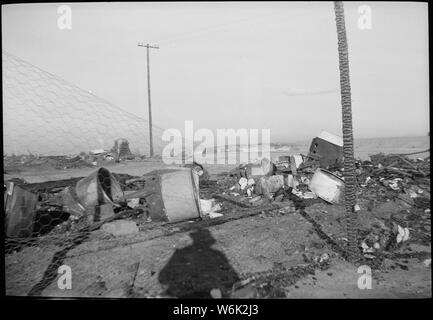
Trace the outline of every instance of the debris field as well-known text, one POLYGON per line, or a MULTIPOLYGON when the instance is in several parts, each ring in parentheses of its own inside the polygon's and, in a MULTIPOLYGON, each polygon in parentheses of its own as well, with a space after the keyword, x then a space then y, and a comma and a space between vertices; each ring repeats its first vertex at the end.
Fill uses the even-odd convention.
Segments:
MULTIPOLYGON (((194 241, 191 245, 178 249, 170 256, 152 263, 152 256, 127 266, 126 279, 118 288, 108 289, 103 276, 84 281, 88 285, 73 293, 82 296, 245 298, 280 298, 289 296, 300 280, 331 268, 336 261, 345 261, 347 243, 341 144, 337 138, 324 132, 313 140, 308 154, 281 156, 275 161, 264 158, 252 163, 242 164, 227 172, 209 175, 206 165, 194 162, 175 169, 154 170, 141 176, 112 173, 101 165, 106 161, 123 161, 134 158, 127 147, 127 141, 120 139, 110 152, 95 150, 92 157, 85 155, 70 157, 4 157, 5 171, 14 172, 23 168, 49 163, 52 167, 64 169, 76 166, 94 166, 96 171, 86 177, 29 184, 19 178, 5 181, 7 291, 14 295, 56 295, 57 268, 75 251, 81 252, 76 257, 92 252, 103 258, 104 251, 155 244, 153 251, 160 247, 157 241, 194 241), (41 251, 52 257, 46 266, 39 266, 38 272, 31 271, 36 265, 25 267, 41 251), (153 279, 142 280, 140 276, 146 262, 158 277, 157 285, 153 279), (20 271, 25 274, 33 272, 33 285, 21 285, 20 271), (215 239, 215 235, 232 231, 226 240, 215 239), (272 259, 273 245, 284 251, 284 259, 280 252, 272 259), (241 236, 256 244, 236 244, 241 236), (287 233, 279 225, 288 225, 287 233)), ((431 268, 430 158, 409 158, 406 154, 380 154, 370 155, 370 160, 356 160, 357 201, 354 209, 357 213, 359 265, 367 265, 377 272, 390 272, 409 269, 408 262, 431 268)))

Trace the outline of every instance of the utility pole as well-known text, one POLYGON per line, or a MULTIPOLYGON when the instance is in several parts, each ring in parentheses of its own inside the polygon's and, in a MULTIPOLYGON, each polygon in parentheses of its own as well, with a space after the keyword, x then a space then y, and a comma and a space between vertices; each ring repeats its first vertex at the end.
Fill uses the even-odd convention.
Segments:
POLYGON ((148 92, 148 104, 149 124, 149 129, 150 149, 150 157, 153 157, 153 144, 152 123, 152 119, 151 104, 151 100, 150 79, 150 74, 149 53, 149 48, 155 49, 159 49, 159 47, 155 46, 151 46, 148 44, 144 45, 143 43, 139 43, 138 46, 141 47, 146 47, 147 59, 147 72, 148 92))

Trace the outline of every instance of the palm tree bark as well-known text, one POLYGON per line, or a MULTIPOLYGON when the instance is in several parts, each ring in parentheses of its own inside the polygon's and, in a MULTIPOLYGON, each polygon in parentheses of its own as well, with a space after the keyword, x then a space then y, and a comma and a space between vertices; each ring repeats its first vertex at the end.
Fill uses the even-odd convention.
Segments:
POLYGON ((358 256, 356 221, 356 214, 354 211, 354 207, 356 199, 355 161, 354 159, 353 136, 352 121, 351 98, 350 76, 349 69, 348 49, 345 24, 344 9, 342 1, 335 1, 334 4, 338 41, 339 64, 342 112, 343 147, 344 165, 345 196, 346 225, 348 237, 347 256, 351 261, 355 261, 358 256))

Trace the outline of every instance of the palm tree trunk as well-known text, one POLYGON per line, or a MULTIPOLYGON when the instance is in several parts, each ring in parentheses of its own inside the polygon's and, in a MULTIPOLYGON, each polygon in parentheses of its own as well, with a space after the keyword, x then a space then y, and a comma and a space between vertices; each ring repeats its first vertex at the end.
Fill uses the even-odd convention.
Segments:
POLYGON ((348 48, 346 35, 344 11, 343 3, 340 1, 335 1, 334 4, 338 41, 339 64, 342 112, 343 145, 344 167, 345 194, 346 225, 348 237, 347 257, 352 261, 356 261, 358 254, 356 220, 356 214, 354 211, 354 207, 356 199, 355 160, 354 162, 353 138, 352 121, 351 98, 351 92, 349 70, 348 48))

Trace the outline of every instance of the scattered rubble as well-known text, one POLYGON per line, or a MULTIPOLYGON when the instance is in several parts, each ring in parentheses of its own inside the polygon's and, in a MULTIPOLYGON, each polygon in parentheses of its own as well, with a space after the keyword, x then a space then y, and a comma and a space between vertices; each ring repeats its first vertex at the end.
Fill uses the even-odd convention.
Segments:
POLYGON ((200 199, 201 214, 204 216, 208 216, 211 218, 222 216, 222 214, 218 213, 218 212, 222 210, 221 204, 217 203, 216 203, 215 199, 210 199, 208 200, 204 199, 200 199))
MULTIPOLYGON (((150 223, 201 220, 209 224, 255 214, 270 217, 281 214, 293 214, 314 203, 322 203, 328 206, 341 206, 344 201, 344 183, 342 163, 342 140, 326 132, 313 139, 308 155, 293 155, 281 156, 274 162, 264 158, 258 162, 240 165, 236 168, 212 179, 204 166, 195 162, 178 169, 155 171, 139 177, 113 174, 102 166, 87 177, 42 184, 30 184, 17 180, 5 182, 6 235, 9 239, 36 237, 45 234, 69 235, 95 224, 107 233, 116 236, 136 233, 145 225, 150 223), (128 211, 128 220, 120 215, 128 211), (46 227, 40 228, 43 221, 46 227)), ((370 224, 359 229, 359 251, 366 261, 392 261, 393 254, 406 248, 408 243, 431 244, 430 175, 430 159, 410 159, 402 155, 375 154, 366 161, 356 160, 357 202, 353 209, 359 215, 376 212, 370 224), (380 211, 380 207, 387 203, 393 205, 380 211)), ((293 269, 280 271, 276 274, 245 279, 233 287, 231 297, 247 298, 262 296, 278 297, 281 293, 269 289, 282 280, 282 275, 302 273, 293 269)), ((78 158, 40 157, 20 158, 21 162, 28 165, 54 160, 59 164, 86 164, 98 157, 104 161, 118 161, 131 156, 127 141, 120 139, 110 152, 103 150, 93 150, 89 153, 93 159, 83 155, 78 158)), ((324 253, 317 256, 304 255, 305 262, 321 268, 329 263, 332 254, 324 253)), ((347 241, 344 237, 335 237, 333 245, 346 245, 347 241)), ((221 291, 217 288, 212 290, 211 297, 221 298, 221 291)), ((333 235, 322 233, 323 238, 330 243, 333 235)), ((425 259, 424 266, 430 267, 432 259, 425 259)), ((328 207, 320 215, 330 216, 328 207)))
POLYGON ((46 168, 65 169, 85 167, 91 167, 95 166, 91 163, 94 161, 90 155, 86 156, 82 155, 66 156, 42 156, 31 154, 27 155, 15 156, 17 155, 4 156, 4 167, 5 173, 14 173, 22 171, 27 168, 46 168))
POLYGON ((4 155, 3 159, 4 165, 4 173, 12 174, 31 169, 55 169, 59 170, 79 168, 104 166, 111 163, 132 160, 142 160, 146 157, 131 153, 129 146, 129 142, 125 139, 116 139, 111 150, 100 149, 94 149, 87 152, 82 151, 78 154, 70 155, 54 155, 46 156, 30 153, 26 155, 4 155))

